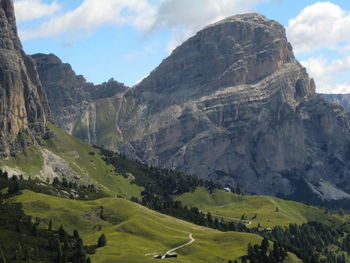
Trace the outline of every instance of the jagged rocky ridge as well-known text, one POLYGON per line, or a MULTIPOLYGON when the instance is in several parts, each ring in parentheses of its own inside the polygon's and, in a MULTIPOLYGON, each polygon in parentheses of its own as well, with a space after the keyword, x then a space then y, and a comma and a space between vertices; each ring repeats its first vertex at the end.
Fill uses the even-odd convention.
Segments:
POLYGON ((322 94, 323 97, 328 101, 336 104, 341 106, 348 112, 350 112, 350 94, 322 94))
MULTIPOLYGON (((250 193, 282 196, 300 200, 310 200, 311 196, 326 200, 348 198, 350 191, 349 169, 350 149, 349 116, 338 106, 327 102, 315 93, 315 86, 305 70, 295 58, 291 46, 286 39, 284 27, 258 14, 247 14, 231 17, 206 27, 175 50, 145 79, 135 87, 116 92, 111 96, 95 98, 87 96, 82 100, 67 107, 59 107, 55 120, 65 120, 59 126, 89 142, 100 144, 113 150, 118 150, 130 157, 153 165, 166 167, 216 180, 224 184, 241 187, 250 193)), ((58 98, 50 98, 50 87, 58 88, 55 92, 68 91, 73 99, 82 86, 72 84, 68 90, 57 83, 55 72, 46 75, 38 70, 50 101, 58 98)))
POLYGON ((44 85, 54 120, 57 125, 72 134, 91 144, 107 145, 113 141, 112 136, 106 137, 106 133, 109 129, 114 137, 117 132, 112 122, 114 122, 115 118, 109 123, 109 114, 113 115, 117 111, 113 107, 118 104, 118 98, 126 91, 127 87, 123 84, 112 79, 100 85, 95 85, 86 81, 82 75, 77 76, 69 64, 65 64, 56 56, 52 54, 47 55, 43 54, 35 54, 32 57, 36 62, 41 81, 44 85), (107 125, 103 124, 107 121, 107 125))
POLYGON ((49 111, 46 96, 43 91, 40 82, 35 66, 34 61, 23 52, 21 44, 17 34, 16 22, 14 12, 13 2, 10 0, 0 0, 0 117, 0 157, 7 156, 35 142, 35 136, 43 136, 45 133, 45 125, 49 111))

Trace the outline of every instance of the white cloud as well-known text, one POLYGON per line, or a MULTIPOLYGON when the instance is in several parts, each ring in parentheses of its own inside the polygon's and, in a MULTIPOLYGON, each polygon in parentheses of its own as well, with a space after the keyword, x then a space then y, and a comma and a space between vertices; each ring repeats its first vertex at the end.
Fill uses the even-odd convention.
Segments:
POLYGON ((302 61, 301 64, 306 67, 311 77, 313 77, 315 80, 317 88, 317 92, 322 93, 350 93, 350 82, 345 80, 345 81, 340 78, 341 75, 345 73, 347 74, 350 73, 350 55, 343 58, 330 61, 325 58, 326 57, 322 55, 316 58, 310 58, 305 61, 302 61))
POLYGON ((311 57, 301 62, 308 70, 310 76, 314 78, 316 83, 318 93, 350 93, 350 81, 348 76, 350 75, 350 56, 349 52, 350 48, 350 11, 343 9, 339 6, 330 2, 318 2, 306 7, 301 11, 299 15, 289 21, 287 29, 287 35, 289 40, 292 44, 296 53, 307 55, 313 54, 317 54, 317 57, 311 57))
POLYGON ((255 5, 262 1, 256 0, 245 1, 237 0, 206 0, 204 5, 202 0, 164 0, 159 9, 157 15, 157 19, 155 23, 156 26, 163 26, 172 27, 180 25, 184 26, 186 28, 192 28, 197 30, 208 24, 227 17, 236 14, 251 11, 255 5))
MULTIPOLYGON (((29 30, 20 31, 20 35, 22 39, 31 39, 69 33, 70 34, 81 36, 82 32, 87 33, 91 33, 100 27, 107 24, 121 25, 126 24, 132 25, 135 28, 149 34, 161 28, 166 28, 172 31, 172 38, 168 45, 169 52, 197 31, 209 24, 229 16, 241 13, 252 11, 257 4, 266 0, 206 0, 204 5, 202 0, 160 0, 151 2, 150 0, 84 0, 81 5, 74 10, 69 11, 63 14, 56 15, 36 28, 29 30)), ((41 1, 39 0, 20 0, 19 2, 41 1)))
POLYGON ((313 51, 320 48, 338 49, 341 45, 350 46, 350 12, 342 9, 337 5, 330 2, 318 2, 303 9, 301 13, 295 18, 290 20, 287 29, 288 37, 297 53, 304 52, 313 51))
POLYGON ((118 25, 129 24, 138 29, 145 30, 151 27, 154 20, 156 9, 146 0, 84 0, 82 4, 76 9, 53 17, 39 26, 39 27, 32 30, 20 31, 20 35, 22 39, 29 39, 52 36, 56 35, 69 33, 72 34, 84 32, 85 33, 91 33, 100 27, 107 24, 118 25))
POLYGON ((172 38, 169 43, 167 48, 169 52, 197 31, 209 24, 233 15, 252 11, 257 4, 263 0, 247 0, 243 1, 239 0, 206 0, 204 4, 202 0, 164 0, 158 10, 155 22, 152 28, 153 30, 162 27, 164 27, 172 29, 172 38))
POLYGON ((55 1, 50 4, 43 3, 41 0, 19 0, 14 3, 15 7, 16 17, 19 22, 26 21, 28 21, 51 15, 55 13, 60 9, 60 5, 55 1))

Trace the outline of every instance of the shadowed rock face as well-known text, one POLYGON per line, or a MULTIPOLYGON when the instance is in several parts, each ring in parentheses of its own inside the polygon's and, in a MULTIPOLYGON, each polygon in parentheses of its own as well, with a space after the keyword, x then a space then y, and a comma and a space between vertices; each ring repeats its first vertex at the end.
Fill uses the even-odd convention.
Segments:
POLYGON ((70 121, 73 127, 69 131, 76 135, 74 121, 79 122, 79 127, 94 133, 98 140, 104 139, 104 145, 113 150, 117 149, 130 157, 153 165, 162 166, 213 179, 224 184, 241 187, 251 193, 289 196, 295 199, 306 200, 312 195, 325 199, 338 199, 350 196, 349 163, 350 154, 349 117, 340 107, 328 103, 316 94, 314 82, 295 58, 291 47, 286 38, 283 26, 258 14, 246 14, 228 18, 205 28, 176 49, 145 79, 135 87, 110 97, 88 102, 89 121, 84 124, 73 116, 70 121), (309 189, 298 197, 300 186, 309 189), (100 110, 93 109, 98 101, 100 110))
POLYGON ((0 155, 5 156, 18 149, 34 142, 34 136, 42 136, 45 132, 46 113, 48 115, 48 107, 45 94, 43 93, 38 75, 36 71, 34 60, 24 54, 20 41, 17 35, 16 21, 14 14, 14 9, 12 0, 0 0, 0 155))

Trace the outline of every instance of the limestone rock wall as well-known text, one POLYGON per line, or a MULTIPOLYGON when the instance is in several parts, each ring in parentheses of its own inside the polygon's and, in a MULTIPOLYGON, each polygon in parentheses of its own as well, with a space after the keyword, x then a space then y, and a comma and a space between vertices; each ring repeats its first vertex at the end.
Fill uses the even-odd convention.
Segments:
POLYGON ((128 89, 125 85, 112 79, 99 85, 95 85, 86 81, 84 77, 75 73, 70 65, 61 61, 58 57, 52 54, 36 54, 32 56, 37 66, 41 81, 45 89, 55 123, 64 130, 89 143, 103 145, 116 145, 116 141, 119 133, 115 125, 116 117, 116 113, 119 103, 120 94, 122 94, 128 89))
POLYGON ((38 75, 36 71, 35 64, 32 59, 24 54, 20 41, 17 35, 16 21, 14 14, 14 9, 12 0, 1 0, 0 3, 0 155, 5 156, 17 149, 33 142, 35 136, 42 136, 45 132, 45 125, 49 112, 46 96, 42 89, 38 75))

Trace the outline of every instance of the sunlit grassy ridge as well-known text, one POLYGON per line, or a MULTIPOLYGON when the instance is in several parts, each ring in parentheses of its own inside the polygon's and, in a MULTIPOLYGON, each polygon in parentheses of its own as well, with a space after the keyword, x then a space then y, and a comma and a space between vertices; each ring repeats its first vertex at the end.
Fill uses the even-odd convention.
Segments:
POLYGON ((133 196, 139 197, 143 188, 129 182, 129 180, 121 176, 117 176, 112 166, 106 164, 103 160, 98 150, 74 137, 73 137, 49 123, 48 128, 54 132, 55 136, 46 140, 42 140, 42 146, 32 146, 26 151, 13 157, 0 161, 0 166, 5 170, 12 169, 17 174, 21 173, 28 176, 41 178, 45 179, 47 176, 45 175, 43 151, 45 150, 63 159, 72 170, 84 180, 93 184, 98 187, 102 188, 107 194, 114 195, 120 195, 129 198, 133 196))
POLYGON ((181 201, 188 206, 195 206, 199 208, 203 211, 222 216, 236 218, 240 218, 243 214, 247 220, 252 222, 251 226, 256 226, 260 223, 261 226, 267 227, 271 227, 279 225, 284 226, 292 223, 301 224, 310 221, 316 221, 328 224, 328 223, 333 224, 342 223, 344 218, 334 214, 333 215, 327 214, 325 210, 315 207, 296 202, 283 200, 277 198, 266 196, 242 196, 220 190, 214 190, 211 195, 205 188, 199 187, 192 193, 186 193, 174 199, 176 199, 181 201))
MULTIPOLYGON (((225 233, 215 230, 202 227, 155 212, 137 204, 124 199, 116 198, 105 198, 93 201, 81 201, 66 199, 40 194, 25 190, 22 194, 16 197, 16 201, 23 203, 25 214, 44 219, 44 227, 52 218, 53 227, 58 228, 61 224, 70 233, 77 228, 85 243, 89 245, 96 244, 98 237, 104 232, 107 237, 107 246, 99 249, 91 258, 95 262, 154 262, 152 255, 144 256, 150 253, 163 253, 168 250, 189 241, 188 235, 192 232, 195 242, 177 251, 179 255, 177 262, 226 262, 230 259, 237 258, 245 254, 248 242, 255 243, 261 243, 261 237, 251 234, 232 232, 225 233), (87 217, 93 215, 93 211, 103 206, 103 220, 97 216, 87 217)), ((170 258, 163 262, 172 262, 170 258)))

